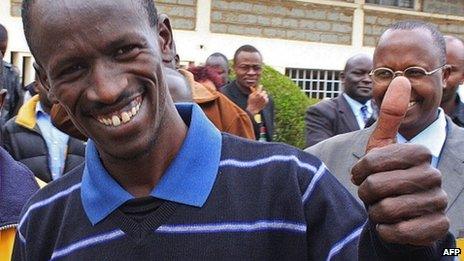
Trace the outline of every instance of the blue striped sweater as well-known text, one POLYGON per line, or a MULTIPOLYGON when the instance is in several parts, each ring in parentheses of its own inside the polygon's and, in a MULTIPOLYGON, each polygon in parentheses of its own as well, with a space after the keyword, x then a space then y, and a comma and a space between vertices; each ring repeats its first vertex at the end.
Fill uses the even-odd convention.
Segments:
MULTIPOLYGON (((358 243, 360 259, 372 260, 391 255, 373 233, 371 225, 366 225, 365 211, 343 186, 339 184, 318 159, 311 155, 286 145, 274 143, 264 144, 222 134, 222 151, 218 175, 206 203, 200 208, 168 201, 164 201, 154 212, 149 222, 117 225, 117 211, 95 225, 90 222, 84 211, 80 195, 80 190, 83 166, 50 184, 33 197, 23 211, 16 242, 14 260, 21 260, 241 260, 358 260, 358 243)), ((421 253, 430 256, 435 254, 426 249, 415 256, 419 258, 421 253)))

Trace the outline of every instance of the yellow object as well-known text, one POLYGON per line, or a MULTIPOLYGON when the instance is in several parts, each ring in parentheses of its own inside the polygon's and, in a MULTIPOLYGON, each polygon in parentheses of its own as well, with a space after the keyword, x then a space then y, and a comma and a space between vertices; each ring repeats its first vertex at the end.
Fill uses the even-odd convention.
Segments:
POLYGON ((256 123, 261 123, 262 122, 261 115, 259 112, 258 114, 256 114, 254 115, 254 119, 256 123))
POLYGON ((464 238, 458 238, 457 241, 457 248, 460 248, 461 252, 460 256, 459 254, 459 259, 460 261, 464 261, 464 238))
POLYGON ((0 261, 7 261, 11 260, 11 256, 12 254, 16 230, 15 228, 11 228, 4 230, 0 230, 0 261))

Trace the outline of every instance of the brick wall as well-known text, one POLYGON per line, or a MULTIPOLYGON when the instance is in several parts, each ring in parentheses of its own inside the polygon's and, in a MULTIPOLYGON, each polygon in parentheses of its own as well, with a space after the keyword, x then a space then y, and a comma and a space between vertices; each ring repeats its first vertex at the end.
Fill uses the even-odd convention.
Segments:
POLYGON ((462 0, 423 0, 423 11, 432 13, 449 14, 461 16, 464 16, 464 1, 462 0))
POLYGON ((21 6, 22 0, 10 0, 11 7, 10 12, 11 16, 17 16, 17 17, 21 16, 21 6))
POLYGON ((223 33, 272 38, 278 38, 285 39, 350 45, 352 29, 353 9, 327 6, 294 1, 280 0, 267 1, 263 0, 241 0, 237 1, 225 0, 212 0, 211 21, 211 31, 215 33, 223 33))
MULTIPOLYGON (((156 0, 156 5, 158 12, 162 13, 166 13, 171 19, 171 24, 174 29, 191 30, 195 30, 196 14, 196 8, 197 0, 156 0)), ((11 0, 11 10, 10 12, 12 16, 21 16, 21 4, 22 0, 11 0)))
POLYGON ((173 29, 190 30, 195 30, 196 16, 196 10, 197 0, 156 0, 156 6, 159 13, 163 13, 167 14, 170 18, 173 29))
POLYGON ((375 46, 377 42, 379 37, 388 26, 389 25, 397 21, 403 20, 414 19, 420 20, 432 23, 438 26, 438 27, 443 34, 450 34, 462 37, 464 37, 464 28, 461 21, 455 21, 451 20, 430 18, 420 17, 412 17, 408 15, 403 15, 384 13, 370 12, 365 12, 364 39, 364 46, 375 46))

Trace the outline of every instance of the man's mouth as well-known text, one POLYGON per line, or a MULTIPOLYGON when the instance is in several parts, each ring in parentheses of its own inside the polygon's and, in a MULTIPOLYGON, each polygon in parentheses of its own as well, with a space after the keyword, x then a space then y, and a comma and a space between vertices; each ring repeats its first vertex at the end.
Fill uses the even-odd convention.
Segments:
POLYGON ((108 114, 102 115, 97 116, 96 119, 101 123, 107 126, 110 126, 117 127, 123 124, 126 124, 132 120, 138 113, 140 109, 140 107, 142 103, 142 96, 138 96, 129 103, 128 105, 121 109, 108 114))

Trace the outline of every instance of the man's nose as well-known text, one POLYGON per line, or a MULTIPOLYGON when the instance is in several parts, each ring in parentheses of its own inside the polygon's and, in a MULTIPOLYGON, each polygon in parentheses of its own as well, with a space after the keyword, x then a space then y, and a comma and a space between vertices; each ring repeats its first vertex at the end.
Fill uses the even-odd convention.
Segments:
POLYGON ((118 99, 127 86, 128 82, 126 77, 124 77, 124 74, 118 71, 117 67, 113 66, 109 63, 102 62, 96 64, 93 69, 91 73, 89 83, 90 85, 87 93, 87 97, 90 101, 101 102, 99 103, 110 104, 115 103, 118 99))
POLYGON ((372 84, 372 80, 369 74, 367 73, 365 74, 364 75, 362 81, 364 83, 368 84, 372 84))

